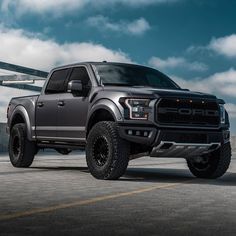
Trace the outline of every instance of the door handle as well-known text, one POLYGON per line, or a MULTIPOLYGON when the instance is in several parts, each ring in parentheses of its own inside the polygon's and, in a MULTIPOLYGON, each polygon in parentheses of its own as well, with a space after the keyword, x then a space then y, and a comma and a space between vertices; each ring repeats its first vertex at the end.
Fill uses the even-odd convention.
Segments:
POLYGON ((42 102, 38 102, 37 105, 39 107, 43 107, 44 105, 44 103, 42 102))
POLYGON ((58 106, 64 106, 65 105, 64 101, 59 101, 58 104, 58 106))

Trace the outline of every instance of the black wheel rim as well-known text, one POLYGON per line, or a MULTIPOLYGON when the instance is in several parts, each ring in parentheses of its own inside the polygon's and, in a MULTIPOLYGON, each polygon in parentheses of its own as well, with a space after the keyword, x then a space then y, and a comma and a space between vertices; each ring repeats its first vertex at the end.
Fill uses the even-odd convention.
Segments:
POLYGON ((210 159, 207 155, 206 157, 202 157, 202 160, 197 162, 193 161, 192 162, 193 167, 198 171, 205 171, 209 169, 211 162, 210 164, 210 159))
POLYGON ((17 135, 15 136, 14 136, 12 144, 13 145, 12 150, 13 150, 13 154, 15 157, 19 157, 18 156, 20 152, 20 139, 17 135))
POLYGON ((108 159, 109 155, 109 151, 108 142, 106 138, 102 136, 99 136, 95 141, 93 147, 93 158, 97 166, 101 167, 105 165, 108 159))

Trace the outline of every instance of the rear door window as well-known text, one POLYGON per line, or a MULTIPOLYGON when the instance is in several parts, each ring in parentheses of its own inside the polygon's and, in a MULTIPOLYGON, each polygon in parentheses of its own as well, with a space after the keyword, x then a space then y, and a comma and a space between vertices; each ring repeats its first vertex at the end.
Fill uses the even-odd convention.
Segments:
POLYGON ((61 69, 63 70, 58 70, 54 72, 53 73, 50 78, 47 86, 45 92, 47 94, 64 93, 65 91, 65 82, 68 75, 69 69, 61 69))

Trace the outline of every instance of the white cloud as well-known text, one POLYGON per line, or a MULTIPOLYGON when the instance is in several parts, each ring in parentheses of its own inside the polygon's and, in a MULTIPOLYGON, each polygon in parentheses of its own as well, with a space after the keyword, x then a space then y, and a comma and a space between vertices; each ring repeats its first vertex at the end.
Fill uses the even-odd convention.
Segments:
POLYGON ((103 15, 97 15, 99 16, 90 17, 86 20, 87 24, 98 29, 103 31, 106 30, 112 31, 114 32, 118 32, 135 35, 141 35, 145 33, 146 31, 150 29, 150 26, 146 19, 142 18, 137 19, 133 21, 126 21, 122 20, 118 22, 113 22, 107 17, 101 16, 103 15))
POLYGON ((214 51, 219 54, 223 55, 230 58, 235 57, 236 57, 236 34, 232 34, 232 35, 219 38, 213 38, 210 43, 208 47, 210 49, 214 51))
POLYGON ((190 53, 205 52, 207 53, 212 52, 222 55, 229 58, 235 58, 236 56, 236 34, 232 34, 224 37, 216 38, 212 38, 212 39, 209 44, 205 46, 201 46, 193 45, 188 48, 187 48, 186 52, 190 53))
POLYGON ((149 65, 150 65, 159 69, 170 69, 181 68, 186 69, 192 71, 205 71, 209 68, 204 63, 198 62, 190 62, 185 59, 186 58, 178 57, 169 57, 166 59, 162 59, 158 57, 152 57, 149 61, 149 65))
MULTIPOLYGON (((66 43, 60 44, 51 39, 41 39, 39 34, 34 35, 23 30, 7 29, 0 25, 0 40, 1 44, 0 51, 0 61, 2 61, 43 70, 49 70, 53 67, 58 65, 83 61, 101 61, 105 60, 110 61, 131 62, 131 60, 127 54, 119 50, 111 50, 100 44, 96 44, 89 42, 66 43)), ((6 107, 11 97, 32 94, 32 92, 2 87, 0 85, 0 121, 6 121, 6 107)), ((6 71, 0 71, 0 74, 6 74, 6 71)))
POLYGON ((127 6, 134 7, 138 7, 159 4, 166 4, 178 2, 184 0, 95 0, 55 0, 57 1, 51 0, 13 0, 15 1, 9 0, 2 0, 1 7, 2 11, 7 12, 11 10, 19 14, 23 14, 28 12, 43 13, 53 13, 57 15, 65 14, 72 11, 76 11, 81 9, 85 7, 85 6, 90 7, 109 7, 112 5, 121 4, 127 6))
POLYGON ((138 35, 142 34, 151 28, 150 27, 150 26, 148 22, 143 18, 140 18, 136 20, 127 24, 127 31, 133 34, 138 35))
POLYGON ((174 76, 171 77, 182 87, 197 91, 211 93, 226 97, 229 97, 236 98, 236 92, 235 94, 236 88, 236 70, 232 68, 228 70, 228 71, 216 73, 206 78, 197 78, 189 80, 188 80, 174 76))
POLYGON ((206 85, 202 78, 189 79, 189 80, 183 78, 177 77, 179 76, 171 75, 173 76, 169 76, 182 88, 189 89, 193 91, 196 91, 209 93, 210 91, 210 89, 209 88, 204 85, 206 85))
POLYGON ((46 40, 39 37, 39 35, 32 35, 22 30, 8 29, 3 28, 5 27, 0 27, 0 40, 1 44, 0 51, 0 60, 16 64, 47 70, 57 65, 77 62, 84 61, 101 61, 105 60, 109 61, 113 61, 132 62, 128 55, 123 52, 119 50, 115 51, 107 48, 100 44, 96 44, 89 42, 84 42, 68 43, 60 44, 51 39, 46 40))
POLYGON ((23 14, 29 12, 42 13, 53 12, 56 14, 64 13, 76 10, 81 8, 89 2, 91 1, 87 0, 59 0, 55 1, 45 0, 13 0, 15 1, 9 0, 3 0, 2 3, 1 7, 2 11, 7 12, 13 9, 17 14, 23 14))
POLYGON ((230 103, 226 104, 225 107, 226 109, 230 115, 230 118, 236 118, 236 104, 230 103))
POLYGON ((201 52, 201 53, 206 51, 207 49, 208 51, 208 47, 204 46, 202 46, 193 45, 189 46, 186 50, 186 52, 192 54, 190 53, 194 53, 201 52))

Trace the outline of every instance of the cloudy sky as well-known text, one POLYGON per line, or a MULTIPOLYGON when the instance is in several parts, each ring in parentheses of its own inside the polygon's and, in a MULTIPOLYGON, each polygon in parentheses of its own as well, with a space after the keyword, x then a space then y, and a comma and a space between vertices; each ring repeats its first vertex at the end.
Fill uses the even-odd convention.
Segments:
MULTIPOLYGON (((63 64, 84 61, 113 61, 132 62, 152 66, 166 73, 184 88, 216 94, 227 102, 226 106, 230 114, 232 126, 232 132, 236 134, 236 16, 235 12, 236 6, 236 0, 105 0, 59 0, 55 1, 45 0, 0 0, 0 60, 12 63, 49 71, 52 67, 63 64)), ((11 96, 15 96, 32 93, 20 90, 0 88, 0 121, 5 121, 5 114, 6 106, 11 96)), ((6 71, 0 71, 4 75, 6 71)))

